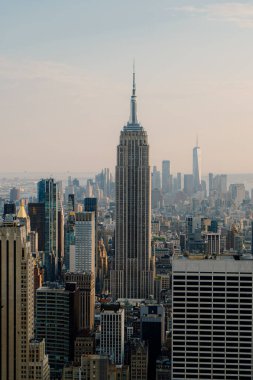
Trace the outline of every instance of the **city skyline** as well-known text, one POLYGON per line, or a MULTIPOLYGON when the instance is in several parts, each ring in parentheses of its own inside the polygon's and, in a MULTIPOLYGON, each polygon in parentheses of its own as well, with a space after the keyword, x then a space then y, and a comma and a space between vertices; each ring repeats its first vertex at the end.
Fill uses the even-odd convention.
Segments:
POLYGON ((16 1, 2 6, 1 20, 0 77, 1 124, 6 139, 12 141, 12 154, 10 155, 7 145, 0 151, 0 159, 6 162, 5 171, 71 171, 74 167, 78 171, 97 171, 103 161, 105 167, 115 167, 116 157, 113 148, 117 143, 118 130, 126 118, 132 60, 135 56, 140 100, 140 117, 148 132, 151 145, 151 164, 156 165, 163 160, 169 159, 172 163, 172 172, 191 172, 191 151, 197 133, 203 154, 203 173, 251 173, 251 161, 252 111, 251 107, 252 67, 253 57, 248 48, 252 39, 252 5, 245 1, 237 2, 189 1, 181 2, 159 0, 155 4, 150 1, 122 4, 111 0, 105 4, 83 4, 80 0, 73 3, 66 1, 45 2, 31 6, 30 1, 25 0, 21 4, 16 1), (96 149, 92 149, 92 144, 87 144, 87 140, 96 140, 96 149), (73 144, 68 143, 70 133, 74 137, 73 144), (75 153, 69 160, 69 152, 75 149, 75 153), (18 159, 22 146, 22 160, 18 159), (48 155, 40 160, 46 150, 48 155), (105 12, 108 6, 112 13, 105 12), (123 22, 123 15, 129 22, 123 22))

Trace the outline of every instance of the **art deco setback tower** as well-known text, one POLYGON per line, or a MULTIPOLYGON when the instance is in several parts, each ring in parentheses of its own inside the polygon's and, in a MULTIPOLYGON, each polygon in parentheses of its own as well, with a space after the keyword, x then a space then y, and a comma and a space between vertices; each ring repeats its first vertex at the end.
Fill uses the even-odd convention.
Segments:
POLYGON ((196 192, 200 190, 201 190, 201 152, 200 148, 198 144, 198 139, 196 145, 193 149, 193 173, 194 187, 194 191, 196 192))
POLYGON ((0 354, 0 379, 13 380, 30 379, 28 371, 29 357, 29 342, 33 335, 33 313, 34 309, 33 300, 34 293, 33 284, 33 275, 34 267, 26 230, 25 226, 22 226, 16 221, 0 223, 0 302, 1 306, 0 319, 0 341, 1 345, 0 354))
POLYGON ((116 231, 115 270, 111 272, 111 279, 112 293, 114 297, 125 298, 145 298, 153 293, 153 266, 151 256, 151 217, 150 184, 149 149, 147 133, 139 123, 137 119, 137 109, 135 79, 135 72, 133 75, 133 87, 131 99, 131 109, 130 120, 120 133, 120 142, 117 148, 116 187, 116 231))

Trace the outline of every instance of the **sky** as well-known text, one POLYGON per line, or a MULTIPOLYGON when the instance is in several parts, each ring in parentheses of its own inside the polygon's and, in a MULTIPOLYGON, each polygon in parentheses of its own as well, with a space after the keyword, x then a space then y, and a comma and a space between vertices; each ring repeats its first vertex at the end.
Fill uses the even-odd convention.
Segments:
POLYGON ((159 0, 17 0, 8 1, 0 0, 0 172, 23 171, 95 172, 106 166, 114 170, 120 131, 129 118, 133 59, 135 60, 138 103, 138 120, 148 132, 151 156, 149 164, 161 167, 161 160, 170 159, 172 172, 190 173, 192 169, 192 149, 195 144, 197 135, 202 152, 203 173, 253 173, 252 145, 253 135, 253 1, 159 0))

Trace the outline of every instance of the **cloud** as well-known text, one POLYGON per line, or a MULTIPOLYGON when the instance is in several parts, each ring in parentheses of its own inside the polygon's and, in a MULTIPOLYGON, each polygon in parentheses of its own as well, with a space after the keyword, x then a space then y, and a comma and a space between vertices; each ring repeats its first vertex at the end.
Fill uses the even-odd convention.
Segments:
POLYGON ((179 12, 183 12, 193 14, 202 14, 206 15, 209 19, 221 20, 226 22, 230 22, 235 24, 241 28, 253 28, 253 4, 248 4, 240 2, 227 2, 222 4, 216 3, 203 6, 189 6, 185 5, 171 8, 169 9, 179 12))

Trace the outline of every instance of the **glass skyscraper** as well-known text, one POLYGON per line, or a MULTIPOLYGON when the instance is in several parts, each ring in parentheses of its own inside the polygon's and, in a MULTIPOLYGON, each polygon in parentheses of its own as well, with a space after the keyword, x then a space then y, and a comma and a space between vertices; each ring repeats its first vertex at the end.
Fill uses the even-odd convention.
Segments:
POLYGON ((45 260, 44 260, 46 272, 46 280, 53 280, 57 277, 58 273, 58 212, 59 208, 58 201, 58 190, 57 185, 51 177, 50 179, 43 179, 38 182, 38 202, 44 204, 45 209, 44 232, 44 244, 45 260))

